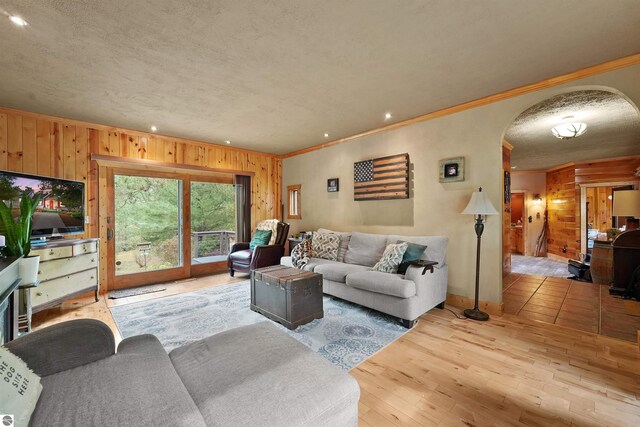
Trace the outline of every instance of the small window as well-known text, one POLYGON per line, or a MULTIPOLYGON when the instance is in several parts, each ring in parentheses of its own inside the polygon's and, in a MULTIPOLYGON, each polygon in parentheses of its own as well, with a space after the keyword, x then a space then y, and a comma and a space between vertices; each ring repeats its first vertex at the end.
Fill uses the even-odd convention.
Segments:
POLYGON ((301 202, 300 204, 301 196, 301 185, 293 185, 287 187, 288 193, 288 212, 287 219, 301 219, 301 202))

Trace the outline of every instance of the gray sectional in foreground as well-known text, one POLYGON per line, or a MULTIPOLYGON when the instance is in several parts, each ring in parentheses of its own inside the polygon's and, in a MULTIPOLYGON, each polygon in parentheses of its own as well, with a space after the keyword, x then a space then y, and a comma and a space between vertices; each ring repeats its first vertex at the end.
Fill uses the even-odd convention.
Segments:
POLYGON ((357 426, 359 387, 354 379, 305 346, 267 322, 232 329, 175 349, 168 354, 154 335, 140 335, 124 339, 115 351, 114 338, 108 326, 96 320, 82 319, 57 324, 29 334, 7 344, 7 349, 25 361, 34 372, 42 377, 43 390, 31 419, 30 426, 309 426, 357 426))
MULTIPOLYGON (((402 319, 405 326, 411 327, 419 316, 437 306, 442 307, 447 295, 448 267, 446 261, 448 238, 443 236, 415 236, 383 235, 355 232, 351 233, 337 232, 320 228, 318 232, 339 234, 341 238, 337 261, 317 258, 311 258, 305 269, 323 275, 323 292, 382 312, 402 319), (386 246, 399 240, 428 246, 420 259, 438 262, 432 272, 427 271, 423 276, 423 268, 410 266, 405 275, 372 271, 372 267, 380 260, 386 246)), ((292 266, 291 257, 282 257, 281 265, 292 266)))

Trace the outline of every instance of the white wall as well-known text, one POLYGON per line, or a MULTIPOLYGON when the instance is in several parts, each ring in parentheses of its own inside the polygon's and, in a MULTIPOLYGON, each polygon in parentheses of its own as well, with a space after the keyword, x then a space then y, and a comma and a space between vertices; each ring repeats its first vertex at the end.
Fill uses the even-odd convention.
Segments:
POLYGON ((525 199, 524 201, 526 213, 524 220, 524 225, 526 228, 526 234, 525 249, 526 255, 533 256, 538 238, 543 228, 544 222, 544 214, 546 203, 546 172, 513 172, 511 176, 511 184, 512 192, 525 191, 525 199), (539 204, 535 202, 534 197, 538 193, 542 200, 539 204), (526 216, 532 216, 532 222, 529 223, 526 216))
MULTIPOLYGON (((450 240, 448 255, 450 293, 470 297, 474 294, 476 240, 473 228, 473 218, 461 214, 472 192, 482 185, 497 210, 501 205, 501 142, 506 128, 525 109, 556 94, 579 87, 598 85, 612 87, 622 92, 638 105, 640 101, 640 64, 615 71, 513 98, 432 120, 364 137, 328 148, 285 159, 283 163, 283 193, 286 202, 286 186, 302 184, 302 220, 290 220, 292 231, 313 230, 319 227, 380 233, 393 233, 415 235, 446 235, 450 240), (411 160, 411 197, 407 200, 354 202, 353 197, 353 162, 405 152, 409 152, 411 160), (442 184, 438 182, 438 163, 441 158, 465 156, 465 182, 442 184), (340 192, 326 193, 326 180, 335 177, 340 178, 340 192)), ((481 281, 480 299, 498 302, 502 300, 501 255, 502 236, 500 216, 493 216, 486 224, 482 242, 481 281)))

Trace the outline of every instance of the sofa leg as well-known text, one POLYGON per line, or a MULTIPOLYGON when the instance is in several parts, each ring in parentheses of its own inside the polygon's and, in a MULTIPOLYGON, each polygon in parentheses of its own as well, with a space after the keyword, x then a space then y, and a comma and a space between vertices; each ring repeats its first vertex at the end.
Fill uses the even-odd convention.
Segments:
POLYGON ((230 276, 233 277, 234 277, 234 273, 235 273, 233 269, 230 268, 229 271, 230 276))
POLYGON ((408 329, 410 329, 414 327, 417 323, 417 319, 412 320, 400 319, 401 321, 402 326, 403 326, 408 329))
POLYGON ((439 304, 435 306, 437 307, 435 308, 441 309, 441 310, 445 308, 445 303, 444 301, 439 304))

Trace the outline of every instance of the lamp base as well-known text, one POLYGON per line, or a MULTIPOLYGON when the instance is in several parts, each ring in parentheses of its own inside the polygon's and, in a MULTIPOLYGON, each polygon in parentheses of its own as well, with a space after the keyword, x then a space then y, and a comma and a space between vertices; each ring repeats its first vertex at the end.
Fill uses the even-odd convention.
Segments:
POLYGON ((485 321, 489 320, 489 314, 488 314, 477 309, 465 309, 464 312, 465 317, 475 320, 480 321, 485 321))

